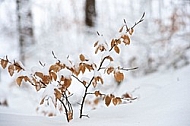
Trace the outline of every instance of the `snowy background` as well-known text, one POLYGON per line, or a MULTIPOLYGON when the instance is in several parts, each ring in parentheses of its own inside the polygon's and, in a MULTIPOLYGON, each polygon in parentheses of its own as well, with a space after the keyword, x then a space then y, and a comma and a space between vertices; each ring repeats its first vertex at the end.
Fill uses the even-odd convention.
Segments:
MULTIPOLYGON (((19 87, 15 84, 14 78, 10 78, 6 70, 0 69, 0 103, 2 104, 6 101, 8 105, 0 106, 0 126, 27 125, 35 126, 48 125, 103 125, 118 125, 141 126, 153 125, 154 126, 177 126, 181 125, 186 126, 190 126, 190 101, 188 97, 190 94, 190 29, 190 2, 187 0, 162 0, 158 1, 154 0, 108 0, 110 1, 100 0, 96 0, 96 8, 97 14, 95 27, 91 28, 85 26, 84 19, 84 10, 85 0, 75 0, 31 0, 35 37, 35 44, 29 45, 25 50, 27 59, 25 65, 28 68, 38 65, 40 60, 43 63, 50 64, 54 60, 51 52, 53 51, 59 59, 69 56, 75 59, 80 53, 84 53, 95 60, 99 59, 95 57, 93 45, 98 39, 96 32, 103 34, 105 40, 109 42, 112 38, 117 36, 119 28, 123 25, 123 19, 127 20, 127 25, 132 26, 142 15, 144 11, 146 13, 145 20, 135 28, 135 32, 131 39, 131 44, 121 49, 122 50, 117 61, 120 65, 128 68, 138 66, 139 68, 134 71, 125 72, 125 79, 118 87, 110 77, 108 82, 112 82, 112 86, 114 90, 107 84, 103 90, 109 92, 113 92, 114 94, 121 95, 127 92, 138 99, 130 103, 122 104, 115 107, 114 106, 106 107, 103 103, 96 106, 90 105, 86 107, 85 113, 89 114, 90 118, 78 119, 78 113, 79 109, 77 105, 74 107, 75 112, 74 119, 68 124, 65 119, 65 114, 56 112, 57 116, 53 117, 44 117, 43 114, 36 110, 39 106, 43 91, 36 92, 30 84, 25 84, 19 87)), ((16 20, 16 5, 15 0, 0 0, 0 59, 7 55, 11 59, 18 59, 19 55, 19 44, 17 39, 16 20)), ((72 101, 77 103, 80 96, 80 91, 72 87, 72 91, 75 92, 72 101)), ((46 111, 55 111, 51 106, 46 111)))

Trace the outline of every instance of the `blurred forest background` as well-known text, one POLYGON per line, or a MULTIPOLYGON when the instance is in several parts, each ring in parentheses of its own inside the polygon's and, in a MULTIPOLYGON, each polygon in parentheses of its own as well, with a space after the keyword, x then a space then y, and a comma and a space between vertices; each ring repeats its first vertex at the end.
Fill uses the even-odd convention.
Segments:
MULTIPOLYGON (((113 37, 118 35, 118 30, 124 23, 124 19, 126 20, 128 25, 131 26, 137 21, 138 21, 144 12, 146 13, 145 20, 135 28, 135 32, 131 39, 132 39, 131 46, 123 48, 118 61, 123 67, 140 67, 137 71, 130 72, 133 77, 142 76, 158 71, 162 71, 170 69, 178 69, 189 64, 190 62, 190 0, 0 0, 0 56, 1 58, 7 55, 11 59, 21 60, 25 65, 31 67, 37 65, 39 60, 43 63, 50 62, 51 64, 53 57, 51 53, 53 50, 59 58, 69 56, 73 58, 77 58, 79 53, 85 53, 93 56, 93 45, 96 40, 97 42, 97 31, 104 36, 106 41, 110 41, 113 37)), ((5 71, 0 71, 0 82, 5 81, 7 72, 5 71)))

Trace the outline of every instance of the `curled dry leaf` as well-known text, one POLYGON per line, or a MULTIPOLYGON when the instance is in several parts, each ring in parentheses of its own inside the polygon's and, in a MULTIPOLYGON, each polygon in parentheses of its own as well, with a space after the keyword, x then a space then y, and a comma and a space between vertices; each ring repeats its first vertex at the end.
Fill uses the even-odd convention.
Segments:
POLYGON ((121 104, 122 102, 121 98, 117 97, 112 99, 112 103, 115 105, 121 104))
POLYGON ((82 62, 79 66, 79 71, 80 71, 84 74, 85 73, 85 69, 86 69, 83 63, 82 62))
POLYGON ((83 64, 85 65, 85 69, 86 67, 89 71, 94 70, 93 66, 88 64, 83 64))
POLYGON ((113 61, 113 58, 110 56, 106 56, 105 58, 111 60, 109 61, 113 61))
POLYGON ((1 60, 1 65, 4 70, 7 66, 8 62, 7 58, 6 60, 2 59, 1 60))
POLYGON ((103 83, 103 79, 99 76, 98 76, 94 78, 95 82, 96 82, 100 81, 102 85, 103 83))
POLYGON ((54 93, 56 98, 59 99, 63 96, 62 95, 60 91, 56 89, 54 89, 54 93))
POLYGON ((63 87, 66 89, 71 85, 71 83, 72 79, 69 79, 65 78, 63 87))
POLYGON ((42 79, 42 82, 45 84, 49 84, 51 81, 51 77, 48 75, 44 75, 42 79))
POLYGON ((96 48, 95 53, 96 55, 99 49, 100 51, 101 52, 106 51, 106 47, 105 49, 104 45, 100 45, 96 48))
POLYGON ((16 80, 17 83, 20 87, 23 77, 24 76, 19 76, 16 80))
POLYGON ((51 65, 49 69, 49 72, 54 71, 56 73, 60 70, 60 66, 56 64, 52 65, 51 65))
POLYGON ((85 61, 86 60, 84 55, 82 54, 81 53, 79 57, 81 61, 85 61))
POLYGON ((130 94, 128 93, 126 93, 121 96, 124 98, 132 98, 130 94))
POLYGON ((125 45, 129 45, 130 44, 130 40, 129 36, 125 34, 126 35, 122 35, 121 38, 123 38, 123 41, 125 45))
POLYGON ((109 106, 111 102, 111 98, 108 94, 105 98, 105 103, 108 107, 109 106))
POLYGON ((84 79, 82 82, 84 86, 87 84, 87 83, 84 79))
POLYGON ((115 46, 114 48, 115 52, 119 54, 120 52, 120 50, 118 46, 115 46))
POLYGON ((94 93, 96 97, 100 96, 102 94, 98 91, 95 91, 94 93))
POLYGON ((39 91, 41 88, 40 83, 38 83, 35 85, 36 91, 39 91))
POLYGON ((43 73, 39 72, 35 72, 35 75, 41 78, 42 80, 44 76, 43 73))
POLYGON ((121 40, 119 39, 115 39, 115 41, 116 45, 121 44, 121 40))
POLYGON ((14 73, 14 65, 12 64, 8 66, 8 71, 11 77, 14 73))
POLYGON ((52 80, 56 81, 57 79, 57 74, 53 72, 48 73, 50 74, 51 80, 52 80))
POLYGON ((23 79, 24 79, 25 82, 27 82, 27 81, 31 83, 30 79, 26 76, 19 76, 18 78, 17 76, 16 83, 20 86, 23 79))
POLYGON ((92 84, 94 88, 97 86, 97 82, 95 81, 93 81, 92 84))
POLYGON ((114 47, 116 42, 115 43, 115 39, 112 39, 111 44, 111 48, 113 48, 114 47))
POLYGON ((123 81, 124 77, 124 74, 119 71, 115 72, 114 73, 114 77, 117 82, 119 82, 123 81))
POLYGON ((40 105, 44 103, 44 101, 45 97, 41 100, 40 105))
POLYGON ((69 111, 68 114, 68 119, 69 121, 73 119, 73 115, 72 111, 69 111))
POLYGON ((114 67, 111 67, 107 68, 107 73, 108 75, 114 71, 114 67))
POLYGON ((20 66, 20 64, 16 62, 15 64, 14 62, 15 69, 18 73, 20 71, 24 69, 20 66))
POLYGON ((129 34, 132 35, 134 31, 134 29, 132 28, 129 30, 129 34))

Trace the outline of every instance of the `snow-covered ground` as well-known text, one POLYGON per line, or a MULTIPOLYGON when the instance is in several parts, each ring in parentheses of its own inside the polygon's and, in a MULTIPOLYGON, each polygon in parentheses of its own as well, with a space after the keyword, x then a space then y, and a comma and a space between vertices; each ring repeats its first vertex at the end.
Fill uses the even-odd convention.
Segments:
POLYGON ((179 70, 172 70, 154 74, 140 78, 131 78, 120 86, 117 92, 125 92, 129 90, 135 90, 132 95, 138 97, 138 99, 132 103, 122 104, 118 106, 103 107, 88 111, 90 118, 79 119, 77 114, 75 114, 75 118, 69 123, 66 122, 64 115, 61 115, 53 117, 46 117, 32 114, 27 111, 27 107, 28 103, 22 104, 19 109, 13 109, 5 107, 0 107, 0 125, 3 126, 40 126, 44 125, 49 126, 55 125, 58 126, 68 125, 77 126, 81 126, 88 125, 95 126, 99 125, 104 126, 113 126, 117 125, 124 126, 183 126, 190 126, 190 102, 189 98, 190 94, 190 65, 179 70))

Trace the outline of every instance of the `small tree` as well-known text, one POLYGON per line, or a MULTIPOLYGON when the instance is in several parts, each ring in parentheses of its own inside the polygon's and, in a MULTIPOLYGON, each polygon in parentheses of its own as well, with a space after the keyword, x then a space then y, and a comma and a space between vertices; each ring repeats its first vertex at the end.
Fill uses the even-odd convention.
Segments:
POLYGON ((94 45, 95 49, 95 54, 102 52, 102 57, 99 62, 94 62, 84 54, 79 54, 79 58, 78 62, 73 62, 69 57, 62 59, 57 58, 53 51, 52 52, 53 57, 56 59, 56 63, 49 65, 51 66, 46 66, 40 62, 41 66, 46 69, 45 71, 37 69, 30 72, 30 74, 27 74, 25 68, 21 62, 13 61, 12 63, 7 57, 0 59, 0 63, 3 69, 7 68, 11 77, 16 72, 21 74, 16 79, 16 83, 20 86, 23 81, 27 82, 34 86, 36 89, 38 91, 45 87, 45 93, 40 103, 40 104, 44 104, 46 100, 51 100, 55 107, 55 108, 59 107, 63 107, 66 115, 66 118, 68 122, 73 119, 73 108, 71 103, 68 98, 72 95, 68 88, 72 85, 72 80, 75 79, 81 84, 82 84, 84 88, 84 93, 80 105, 80 109, 79 118, 86 117, 90 117, 83 113, 85 103, 87 95, 94 95, 103 99, 105 104, 108 106, 112 103, 115 105, 121 104, 123 100, 133 100, 137 99, 132 97, 128 94, 121 96, 116 96, 112 93, 106 94, 101 92, 100 89, 93 92, 89 92, 89 87, 96 87, 100 84, 104 84, 104 78, 101 71, 104 70, 103 74, 111 75, 112 74, 117 82, 121 83, 124 79, 124 72, 122 71, 127 71, 137 69, 137 67, 131 68, 127 68, 116 65, 114 65, 115 61, 110 52, 114 52, 120 55, 120 45, 123 44, 126 46, 131 43, 130 36, 133 34, 135 26, 142 22, 145 15, 143 12, 142 18, 131 27, 128 27, 126 22, 124 19, 124 25, 119 29, 120 36, 117 38, 113 38, 110 43, 107 43, 97 31, 97 33, 100 38, 94 45), (92 76, 90 78, 84 77, 79 79, 79 75, 86 75, 83 73, 92 73, 92 76), (109 65, 105 65, 105 61, 110 61, 109 65), (61 106, 58 105, 58 100, 61 104, 61 106))

